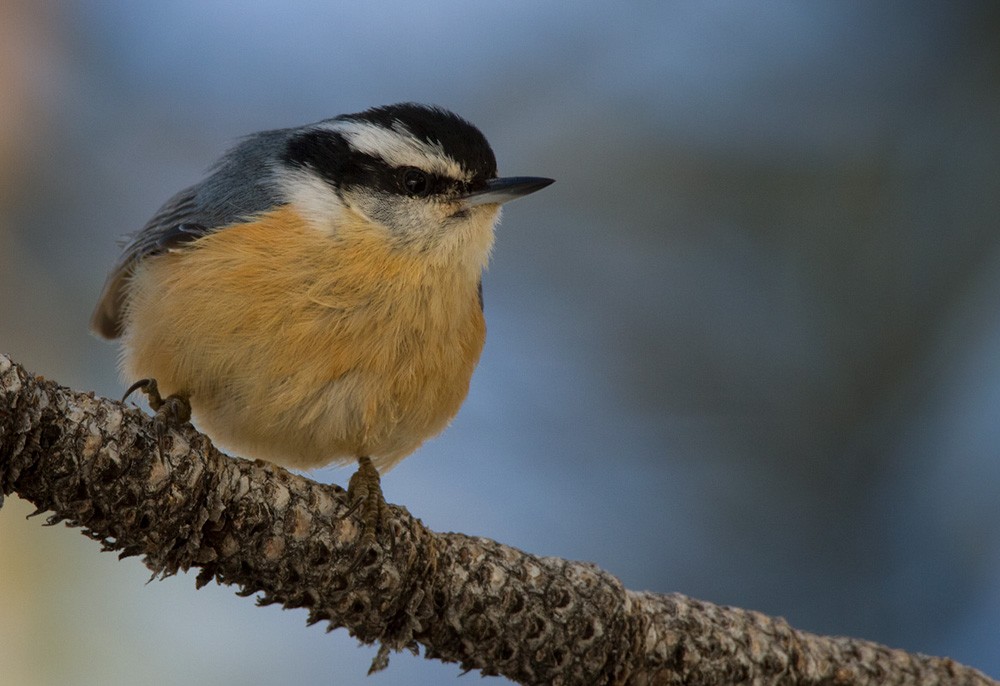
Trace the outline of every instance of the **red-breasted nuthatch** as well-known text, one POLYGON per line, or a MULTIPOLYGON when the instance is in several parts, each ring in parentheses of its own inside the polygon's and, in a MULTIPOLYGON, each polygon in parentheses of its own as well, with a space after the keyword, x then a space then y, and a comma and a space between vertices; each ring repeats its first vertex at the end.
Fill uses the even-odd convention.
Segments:
POLYGON ((300 127, 254 133, 227 153, 204 180, 172 197, 130 241, 109 277, 92 318, 92 330, 107 339, 122 338, 121 370, 126 380, 155 379, 160 391, 189 401, 195 423, 221 445, 240 454, 302 469, 367 458, 383 472, 445 427, 463 403, 484 342, 481 277, 492 246, 500 205, 550 185, 551 179, 528 177, 498 178, 494 154, 483 134, 467 121, 443 109, 414 104, 397 104, 345 115, 300 127))

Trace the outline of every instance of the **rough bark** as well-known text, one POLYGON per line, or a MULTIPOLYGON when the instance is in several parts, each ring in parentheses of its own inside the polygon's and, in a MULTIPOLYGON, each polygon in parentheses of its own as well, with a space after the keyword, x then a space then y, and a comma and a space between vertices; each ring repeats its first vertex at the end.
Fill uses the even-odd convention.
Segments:
POLYGON ((360 525, 340 486, 320 484, 266 463, 229 458, 215 450, 208 439, 189 427, 158 442, 150 417, 121 403, 70 390, 28 373, 5 356, 0 358, 0 493, 18 495, 50 515, 49 523, 65 521, 122 556, 139 555, 156 574, 167 575, 196 568, 199 587, 212 579, 237 586, 242 595, 258 594, 258 602, 306 608, 310 623, 327 621, 329 628, 345 627, 362 641, 383 645, 372 669, 384 667, 392 650, 424 648, 426 656, 528 684, 721 684, 725 683, 824 684, 996 684, 982 674, 948 659, 912 654, 857 639, 819 636, 794 630, 784 620, 673 595, 627 591, 616 578, 589 564, 535 556, 487 539, 431 532, 401 507, 390 506, 390 517, 376 546, 359 551, 360 525))

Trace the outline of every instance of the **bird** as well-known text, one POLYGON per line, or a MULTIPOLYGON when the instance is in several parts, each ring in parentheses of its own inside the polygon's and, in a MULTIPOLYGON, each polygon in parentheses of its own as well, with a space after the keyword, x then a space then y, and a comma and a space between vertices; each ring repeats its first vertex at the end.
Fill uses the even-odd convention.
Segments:
POLYGON ((190 420, 217 444, 241 456, 305 470, 330 464, 359 465, 347 491, 363 501, 382 499, 378 477, 448 425, 464 401, 485 340, 482 277, 490 256, 501 206, 554 183, 549 177, 499 177, 494 152, 480 129, 447 109, 415 103, 397 103, 300 126, 252 133, 224 154, 201 181, 173 195, 140 230, 129 237, 104 286, 90 322, 99 337, 119 340, 122 379, 147 392, 154 411, 172 409, 175 420, 190 420))

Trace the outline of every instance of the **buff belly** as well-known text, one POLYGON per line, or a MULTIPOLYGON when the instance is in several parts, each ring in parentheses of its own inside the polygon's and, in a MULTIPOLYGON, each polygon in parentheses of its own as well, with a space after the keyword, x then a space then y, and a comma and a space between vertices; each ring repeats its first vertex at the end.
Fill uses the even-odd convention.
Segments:
POLYGON ((247 458, 260 458, 291 467, 308 468, 370 456, 377 467, 386 470, 444 428, 462 405, 483 344, 485 328, 473 275, 435 265, 372 240, 334 241, 279 210, 254 222, 214 232, 177 251, 147 258, 136 270, 128 286, 122 367, 126 381, 155 377, 163 394, 181 393, 189 396, 195 423, 222 447, 247 458))

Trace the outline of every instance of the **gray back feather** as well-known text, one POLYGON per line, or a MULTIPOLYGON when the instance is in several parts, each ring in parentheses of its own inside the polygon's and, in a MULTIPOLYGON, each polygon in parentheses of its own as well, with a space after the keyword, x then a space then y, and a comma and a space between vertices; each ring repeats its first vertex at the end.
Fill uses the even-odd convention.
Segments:
POLYGON ((275 168, 284 152, 287 141, 296 129, 281 129, 252 134, 224 155, 204 180, 179 192, 166 202, 140 230, 130 236, 124 246, 123 254, 108 278, 91 320, 91 328, 104 338, 116 338, 121 335, 125 285, 135 266, 146 257, 164 252, 172 247, 246 220, 285 202, 276 183, 275 168))

